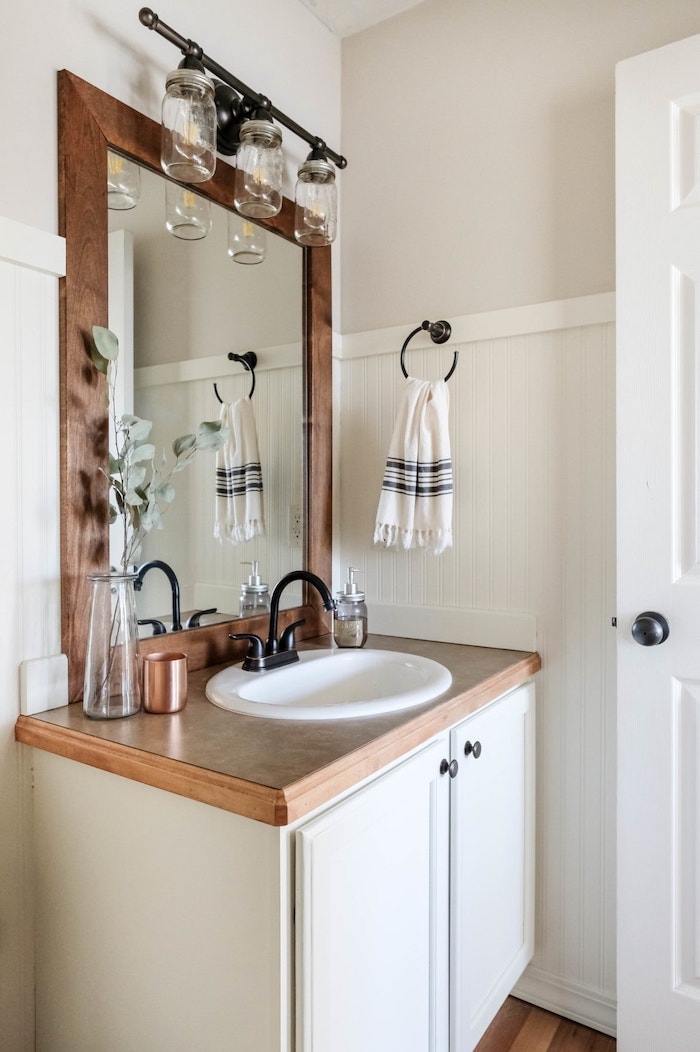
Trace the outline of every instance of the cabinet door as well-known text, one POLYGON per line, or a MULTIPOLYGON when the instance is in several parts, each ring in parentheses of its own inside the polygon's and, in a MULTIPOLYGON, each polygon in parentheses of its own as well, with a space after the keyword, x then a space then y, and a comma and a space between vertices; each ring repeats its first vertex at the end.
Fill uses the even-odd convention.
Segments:
POLYGON ((444 1052, 448 1042, 449 836, 449 776, 440 772, 441 760, 447 759, 448 739, 446 735, 297 831, 296 945, 298 1052, 355 1052, 385 1049, 406 1052, 444 1052))
POLYGON ((532 955, 534 931, 534 686, 527 683, 460 724, 451 733, 451 753, 459 761, 459 772, 451 787, 452 870, 451 875, 451 1052, 471 1052, 511 990, 532 955), (464 754, 468 741, 472 747, 464 754))

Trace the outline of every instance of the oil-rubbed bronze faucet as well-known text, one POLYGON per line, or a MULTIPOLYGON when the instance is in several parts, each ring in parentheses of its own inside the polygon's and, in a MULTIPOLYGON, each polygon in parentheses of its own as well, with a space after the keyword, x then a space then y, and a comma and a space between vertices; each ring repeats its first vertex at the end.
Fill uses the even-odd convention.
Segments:
POLYGON ((141 590, 146 573, 153 569, 160 569, 166 576, 170 584, 172 596, 172 631, 180 631, 182 628, 180 616, 180 598, 179 583, 176 574, 168 564, 161 560, 156 559, 145 563, 138 569, 134 587, 137 592, 141 590))
POLYGON ((270 603, 268 638, 264 644, 260 637, 252 633, 231 634, 230 639, 249 639, 249 648, 242 665, 244 671, 263 671, 282 666, 299 660, 295 642, 295 629, 306 622, 303 618, 287 626, 277 639, 277 628, 280 598, 283 592, 290 583, 303 580, 314 586, 322 598, 324 609, 329 611, 335 608, 335 602, 327 586, 317 575, 305 570, 291 572, 282 577, 273 590, 270 603))

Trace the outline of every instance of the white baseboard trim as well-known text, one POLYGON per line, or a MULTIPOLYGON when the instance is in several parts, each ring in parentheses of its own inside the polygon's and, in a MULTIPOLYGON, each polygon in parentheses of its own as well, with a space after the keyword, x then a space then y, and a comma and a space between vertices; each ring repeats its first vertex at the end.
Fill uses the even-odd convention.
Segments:
POLYGON ((599 992, 573 983, 530 966, 525 972, 512 991, 513 996, 614 1037, 616 1033, 616 1000, 599 992))
POLYGON ((528 612, 518 613, 382 603, 372 603, 368 608, 368 620, 370 632, 408 638, 430 640, 476 646, 529 651, 536 650, 536 616, 528 612))

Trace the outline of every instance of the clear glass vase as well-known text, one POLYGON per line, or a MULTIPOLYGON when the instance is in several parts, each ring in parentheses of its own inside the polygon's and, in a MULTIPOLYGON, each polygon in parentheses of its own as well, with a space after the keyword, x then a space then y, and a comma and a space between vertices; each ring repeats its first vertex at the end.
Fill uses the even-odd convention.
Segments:
POLYGON ((138 628, 134 588, 135 574, 104 573, 88 575, 92 588, 85 670, 83 709, 88 717, 96 719, 112 719, 132 715, 141 709, 141 698, 138 662, 138 628))

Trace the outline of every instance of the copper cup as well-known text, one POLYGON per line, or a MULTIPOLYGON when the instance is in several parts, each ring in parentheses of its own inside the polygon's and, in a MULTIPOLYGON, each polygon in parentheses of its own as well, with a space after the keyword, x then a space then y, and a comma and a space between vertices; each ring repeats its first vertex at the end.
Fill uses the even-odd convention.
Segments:
POLYGON ((187 700, 187 656, 179 652, 160 652, 143 656, 143 683, 142 700, 145 711, 160 714, 174 713, 184 708, 187 700))

